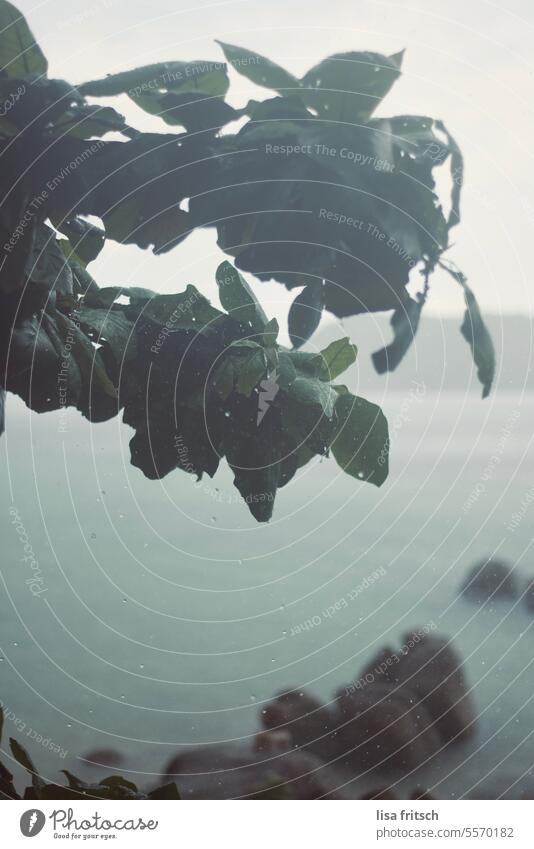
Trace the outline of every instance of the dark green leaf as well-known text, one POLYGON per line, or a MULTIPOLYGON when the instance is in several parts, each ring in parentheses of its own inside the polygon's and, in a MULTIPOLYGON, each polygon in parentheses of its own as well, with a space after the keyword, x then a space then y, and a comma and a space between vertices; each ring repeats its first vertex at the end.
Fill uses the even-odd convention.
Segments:
POLYGON ((9 742, 12 754, 16 761, 33 776, 38 776, 37 771, 29 755, 22 745, 14 738, 9 738, 9 742))
POLYGON ((96 309, 82 305, 78 311, 78 319, 85 332, 94 334, 94 340, 100 345, 106 343, 112 352, 117 366, 121 366, 125 357, 131 358, 135 356, 137 348, 133 322, 126 317, 121 309, 106 308, 96 309))
POLYGON ((301 87, 298 79, 278 65, 261 55, 243 48, 218 41, 229 64, 238 72, 257 85, 278 91, 283 94, 291 94, 293 90, 301 87))
POLYGON ((131 99, 141 108, 148 113, 162 118, 167 124, 184 127, 188 132, 195 132, 211 130, 215 133, 224 125, 240 117, 241 112, 236 110, 224 101, 222 97, 194 91, 195 92, 148 92, 139 96, 130 95, 131 99))
POLYGON ((138 97, 148 92, 179 91, 199 91, 212 96, 223 96, 228 89, 229 83, 225 65, 208 60, 204 61, 195 60, 190 62, 170 62, 144 66, 133 70, 110 75, 105 78, 88 82, 77 87, 84 96, 111 96, 125 93, 138 97))
POLYGON ((277 321, 274 317, 266 324, 264 329, 260 336, 259 340, 266 348, 275 347, 279 332, 279 326, 277 321))
POLYGON ((35 39, 24 17, 15 6, 5 0, 0 0, 0 68, 11 77, 28 78, 37 75, 46 75, 48 66, 46 59, 35 39))
POLYGON ((339 394, 335 407, 337 420, 335 437, 331 445, 331 449, 338 464, 345 472, 358 479, 368 481, 379 486, 386 480, 388 473, 389 438, 387 422, 380 408, 360 397, 347 393, 339 394))
POLYGON ((87 139, 93 136, 102 136, 109 132, 121 132, 125 127, 125 118, 111 107, 103 107, 96 105, 78 104, 71 107, 55 121, 51 130, 51 135, 61 137, 68 135, 74 138, 87 139))
POLYGON ((331 386, 321 380, 303 377, 297 377, 292 383, 288 391, 289 395, 299 404, 306 406, 315 406, 320 408, 326 417, 332 418, 338 395, 331 386))
POLYGON ((64 294, 73 293, 73 283, 72 272, 54 232, 42 223, 36 230, 34 238, 33 249, 27 265, 26 272, 32 282, 41 284, 54 291, 64 294))
POLYGON ((74 252, 79 259, 83 262, 84 266, 95 259, 99 254, 103 247, 105 242, 105 232, 100 228, 78 216, 64 220, 53 219, 54 226, 67 237, 74 252))
MULTIPOLYGON (((157 295, 148 301, 142 308, 142 317, 162 325, 166 325, 170 331, 175 330, 194 330, 198 332, 207 332, 215 330, 215 324, 222 315, 220 311, 213 307, 207 299, 192 285, 188 285, 184 292, 173 295, 157 295)), ((134 298, 133 292, 142 290, 126 290, 121 291, 125 295, 131 294, 134 298)))
POLYGON ((451 206, 447 223, 449 229, 460 222, 460 208, 461 192, 464 178, 463 171, 464 167, 463 156, 459 147, 455 140, 450 134, 442 121, 437 121, 435 126, 445 134, 451 154, 450 167, 452 181, 451 194, 451 206))
POLYGON ((266 375, 267 366, 265 350, 261 345, 251 342, 244 344, 236 342, 228 349, 216 371, 214 377, 214 388, 224 401, 231 392, 235 391, 249 398, 253 390, 266 375))
POLYGON ((359 122, 367 120, 387 93, 400 74, 403 52, 389 57, 380 54, 365 52, 350 52, 330 56, 308 72, 302 79, 303 88, 301 96, 306 104, 318 112, 319 116, 330 121, 359 122))
POLYGON ((269 321, 247 282, 237 270, 228 262, 222 262, 216 272, 216 278, 219 289, 219 295, 221 303, 225 310, 237 320, 249 323, 252 328, 259 332, 263 332, 269 321))
POLYGON ((172 207, 166 208, 160 212, 147 217, 147 212, 144 193, 139 193, 120 202, 111 210, 103 215, 107 237, 124 244, 135 244, 141 248, 146 249, 152 246, 154 253, 164 253, 171 249, 184 239, 191 229, 189 216, 185 211, 181 210, 178 202, 172 207))
POLYGON ((331 381, 341 374, 355 362, 357 355, 357 347, 351 343, 348 337, 333 342, 319 353, 320 363, 318 374, 321 380, 327 381, 331 381))
POLYGON ((412 343, 418 328, 421 313, 425 300, 422 295, 417 300, 407 297, 403 304, 394 311, 390 322, 394 333, 394 339, 389 345, 372 354, 372 358, 376 371, 381 374, 387 371, 393 371, 399 364, 412 343))
POLYGON ((466 309, 461 327, 461 333, 469 344, 477 370, 478 377, 483 388, 482 395, 483 399, 488 396, 494 379, 496 362, 494 348, 491 336, 482 318, 478 304, 473 292, 464 281, 463 285, 466 305, 466 309))

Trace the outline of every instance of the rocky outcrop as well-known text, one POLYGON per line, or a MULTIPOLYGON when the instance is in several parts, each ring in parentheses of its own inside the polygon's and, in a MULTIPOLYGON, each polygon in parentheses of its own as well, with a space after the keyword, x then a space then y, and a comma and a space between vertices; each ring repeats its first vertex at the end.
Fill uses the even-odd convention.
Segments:
POLYGON ((261 712, 261 720, 264 728, 274 730, 285 730, 290 734, 294 744, 300 749, 306 750, 327 761, 334 755, 335 747, 333 732, 335 731, 335 719, 332 711, 302 689, 279 693, 261 712))
POLYGON ((461 661, 447 639, 421 629, 405 635, 402 651, 385 648, 365 667, 357 680, 336 693, 333 703, 327 708, 303 690, 295 690, 280 694, 262 710, 261 719, 265 729, 288 731, 297 749, 310 752, 327 762, 349 770, 353 775, 377 768, 407 772, 426 763, 447 745, 468 739, 475 731, 475 713, 466 685, 461 661))
POLYGON ((410 692, 413 696, 417 705, 426 711, 431 718, 434 729, 444 743, 460 742, 472 736, 475 730, 475 714, 472 700, 467 691, 462 662, 448 640, 432 634, 422 634, 415 632, 404 635, 404 650, 397 656, 398 660, 386 669, 384 676, 394 685, 410 692))
POLYGON ((502 560, 490 559, 478 564, 471 570, 461 589, 462 594, 470 600, 480 604, 490 599, 496 600, 500 598, 513 598, 518 596, 518 590, 515 577, 510 566, 502 560))
MULTIPOLYGON (((344 794, 337 789, 347 784, 347 775, 367 781, 377 769, 401 777, 433 759, 446 745, 466 740, 474 733, 475 715, 465 682, 461 661, 447 639, 422 629, 405 635, 402 650, 385 648, 362 671, 361 678, 338 691, 327 707, 303 689, 283 691, 261 709, 260 717, 264 730, 250 742, 200 747, 183 751, 168 763, 165 776, 176 781, 184 798, 204 799, 257 798, 290 798, 301 799, 342 798, 344 794)), ((366 798, 393 798, 388 786, 370 785, 366 798)), ((417 787, 412 798, 431 799, 427 791, 417 787)), ((345 795, 355 798, 351 790, 345 795)))
POLYGON ((336 788, 344 783, 336 773, 315 756, 292 748, 293 744, 290 734, 286 731, 258 733, 250 744, 230 744, 200 747, 187 750, 173 758, 166 767, 165 777, 177 782, 183 799, 235 799, 239 798, 256 799, 338 799, 343 797, 336 788))
POLYGON ((433 725, 431 717, 410 691, 401 687, 396 687, 385 680, 373 682, 353 691, 349 688, 339 692, 336 704, 337 708, 335 715, 337 751, 345 763, 365 769, 377 767, 400 770, 406 772, 426 762, 441 748, 441 740, 433 725))

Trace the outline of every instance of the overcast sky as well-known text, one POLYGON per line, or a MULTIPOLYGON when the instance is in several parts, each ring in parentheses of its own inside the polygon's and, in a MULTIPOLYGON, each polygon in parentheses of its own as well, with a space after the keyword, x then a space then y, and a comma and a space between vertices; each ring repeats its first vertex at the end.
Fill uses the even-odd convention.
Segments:
MULTIPOLYGON (((332 52, 363 49, 391 54, 407 47, 402 75, 376 114, 385 116, 403 113, 426 114, 443 119, 463 149, 466 162, 462 224, 454 230, 455 249, 450 254, 464 270, 484 309, 495 312, 533 312, 531 254, 534 237, 533 133, 534 129, 534 1, 510 0, 500 4, 475 0, 391 0, 337 0, 302 2, 295 0, 234 0, 228 3, 193 0, 158 0, 157 4, 135 0, 44 0, 20 0, 18 6, 26 15, 49 60, 50 74, 75 82, 158 61, 222 58, 215 38, 245 46, 269 57, 299 75, 332 52)), ((191 281, 216 301, 213 273, 222 256, 215 243, 215 230, 193 234, 182 246, 159 259, 134 247, 109 245, 91 269, 101 284, 145 284, 161 291, 176 291, 191 281)), ((428 310, 441 315, 461 312, 462 296, 450 279, 436 276, 428 310)), ((283 315, 292 297, 281 285, 258 283, 259 294, 269 314, 283 315)), ((254 95, 254 87, 232 70, 231 102, 239 106, 254 95)), ((139 128, 154 126, 126 97, 115 104, 139 128)))

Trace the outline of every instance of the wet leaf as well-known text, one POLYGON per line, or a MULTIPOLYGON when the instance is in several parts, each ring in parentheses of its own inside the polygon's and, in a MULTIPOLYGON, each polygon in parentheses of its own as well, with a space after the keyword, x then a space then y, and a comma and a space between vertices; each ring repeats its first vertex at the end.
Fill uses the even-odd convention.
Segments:
POLYGON ((317 111, 319 115, 331 121, 360 122, 368 119, 383 99, 399 76, 404 51, 392 56, 366 52, 351 52, 332 55, 307 72, 301 81, 304 87, 301 96, 307 105, 317 111))
POLYGON ((466 309, 460 330, 470 347, 477 370, 479 380, 482 385, 482 398, 486 398, 489 394, 495 376, 495 352, 491 336, 484 322, 476 299, 473 292, 464 281, 464 290, 466 309))
POLYGON ((236 269, 229 262, 224 262, 219 265, 216 274, 216 278, 219 289, 219 295, 222 306, 236 320, 249 323, 253 330, 263 332, 268 324, 268 319, 248 283, 236 269))
POLYGON ((255 52, 239 47, 218 41, 229 64, 238 72, 257 85, 269 88, 278 91, 283 94, 290 94, 301 86, 299 81, 291 74, 275 63, 255 52))
POLYGON ((84 96, 106 97, 124 93, 140 96, 151 91, 200 91, 209 95, 224 95, 228 89, 229 83, 225 65, 208 60, 204 61, 195 60, 190 62, 167 62, 140 67, 133 70, 110 75, 102 79, 88 82, 77 87, 84 96))
POLYGON ((96 259, 103 247, 105 242, 105 231, 91 223, 80 217, 74 217, 64 220, 56 220, 53 222, 57 229, 66 236, 75 255, 85 265, 96 259))
POLYGON ((394 334, 394 339, 390 344, 372 355, 372 359, 376 370, 379 374, 396 369, 412 343, 418 328, 421 312, 425 302, 425 298, 421 296, 416 300, 407 297, 402 305, 392 314, 391 323, 394 334))
POLYGON ((356 361, 357 353, 357 347, 351 343, 348 337, 333 342, 319 353, 319 363, 318 375, 322 381, 332 381, 347 369, 356 361))
POLYGON ((336 434, 331 446, 332 452, 339 466, 348 474, 356 478, 381 486, 388 475, 389 439, 387 421, 379 407, 358 396, 354 396, 349 393, 339 394, 335 407, 337 419, 336 434))

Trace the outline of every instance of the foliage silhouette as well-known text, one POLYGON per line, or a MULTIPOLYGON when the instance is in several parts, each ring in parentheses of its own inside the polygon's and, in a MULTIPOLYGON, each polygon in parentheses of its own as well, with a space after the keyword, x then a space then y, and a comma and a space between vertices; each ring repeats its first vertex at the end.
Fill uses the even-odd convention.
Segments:
MULTIPOLYGON (((392 311, 393 342, 373 357, 378 372, 395 368, 413 339, 428 293, 431 273, 449 248, 449 231, 459 220, 461 153, 441 122, 420 115, 373 119, 372 114, 400 74, 403 54, 347 53, 330 56, 299 79, 260 55, 221 42, 227 63, 247 78, 277 95, 238 110, 224 101, 229 89, 228 64, 207 61, 168 62, 114 74, 76 86, 47 77, 47 62, 23 17, 10 3, 0 0, 0 95, 5 104, 0 117, 0 217, 2 328, 2 385, 39 412, 75 405, 90 421, 103 421, 124 410, 124 421, 137 431, 131 442, 132 462, 150 478, 160 478, 176 467, 197 475, 214 474, 223 455, 233 470, 237 487, 257 521, 270 519, 276 491, 315 455, 332 453, 345 472, 380 486, 387 475, 388 426, 379 408, 329 382, 354 360, 356 349, 345 339, 318 355, 298 352, 317 327, 323 308, 340 317, 382 310, 392 311), (235 260, 221 265, 216 275, 224 312, 215 309, 192 285, 178 295, 159 295, 149 289, 99 288, 87 269, 109 239, 162 253, 179 245, 194 229, 216 227, 219 246, 235 260), (300 289, 288 316, 293 352, 277 344, 278 324, 268 320, 238 269, 300 289), (112 107, 89 103, 87 99, 127 94, 137 106, 181 132, 139 132, 112 107), (450 212, 446 218, 435 190, 434 169, 449 161, 453 172, 450 212), (423 288, 414 299, 405 289, 415 266, 423 276, 423 288), (236 133, 226 126, 240 117, 246 121, 236 133)), ((451 272, 466 294, 467 311, 462 327, 487 395, 495 369, 493 348, 473 295, 460 272, 451 272)))

